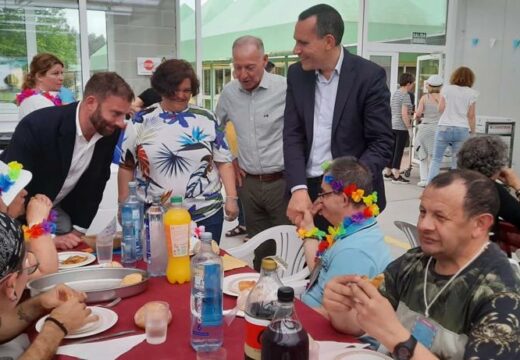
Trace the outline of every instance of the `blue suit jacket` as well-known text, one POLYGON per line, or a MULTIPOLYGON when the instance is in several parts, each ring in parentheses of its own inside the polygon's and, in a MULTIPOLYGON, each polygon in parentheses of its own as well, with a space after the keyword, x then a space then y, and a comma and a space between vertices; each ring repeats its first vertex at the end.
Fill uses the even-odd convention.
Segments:
MULTIPOLYGON (((348 155, 355 156, 372 171, 374 189, 378 192, 379 198, 378 203, 382 211, 386 204, 382 174, 382 169, 388 164, 393 152, 393 138, 391 124, 390 93, 386 84, 386 75, 384 69, 367 60, 351 54, 344 48, 344 58, 341 69, 333 116, 331 146, 332 158, 348 155)), ((289 67, 287 81, 288 85, 286 100, 283 140, 286 177, 289 189, 297 185, 306 184, 306 166, 309 156, 313 137, 314 103, 316 80, 315 71, 304 71, 299 62, 289 67)))
MULTIPOLYGON (((32 172, 33 178, 26 188, 29 197, 39 193, 44 194, 53 201, 61 189, 70 169, 75 141, 76 131, 75 117, 78 102, 69 105, 48 107, 34 111, 23 118, 17 126, 10 143, 6 150, 1 154, 0 159, 5 162, 17 161, 23 164, 24 168, 32 172)), ((102 138, 96 143, 91 162, 72 191, 60 202, 60 206, 71 218, 72 224, 85 228, 89 227, 98 209, 106 183, 110 176, 110 166, 113 153, 120 131, 118 128, 112 135, 102 138)))

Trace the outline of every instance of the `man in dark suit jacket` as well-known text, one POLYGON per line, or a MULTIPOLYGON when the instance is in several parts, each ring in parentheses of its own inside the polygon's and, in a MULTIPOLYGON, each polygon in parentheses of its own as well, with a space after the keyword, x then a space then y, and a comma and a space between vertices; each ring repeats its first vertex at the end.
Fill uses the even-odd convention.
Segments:
POLYGON ((287 79, 288 83, 286 101, 284 131, 284 159, 287 183, 292 194, 287 213, 288 217, 298 226, 305 209, 309 209, 321 190, 322 162, 346 155, 355 156, 371 170, 374 187, 378 194, 381 211, 386 205, 382 170, 392 155, 393 140, 391 126, 390 94, 386 84, 386 76, 384 70, 375 64, 358 56, 351 54, 340 45, 344 29, 343 20, 338 12, 329 5, 320 4, 312 7, 301 13, 295 28, 294 37, 296 42, 294 53, 299 56, 300 62, 290 66, 287 79))
POLYGON ((33 174, 32 180, 26 188, 30 196, 40 193, 48 196, 58 210, 58 226, 57 233, 62 235, 55 237, 56 247, 63 249, 72 248, 81 242, 81 237, 88 228, 97 212, 106 183, 110 176, 110 166, 113 152, 121 129, 125 127, 125 116, 130 110, 133 94, 129 85, 116 73, 107 72, 94 74, 86 84, 83 101, 63 106, 48 107, 32 112, 20 121, 7 148, 0 157, 4 162, 17 161, 33 174))

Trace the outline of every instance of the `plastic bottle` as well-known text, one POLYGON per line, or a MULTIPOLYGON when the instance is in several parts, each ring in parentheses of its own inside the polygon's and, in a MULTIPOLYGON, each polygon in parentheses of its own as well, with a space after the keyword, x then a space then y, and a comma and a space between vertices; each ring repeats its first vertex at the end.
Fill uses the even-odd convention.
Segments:
POLYGON ((129 191, 129 195, 127 199, 121 206, 121 215, 123 232, 122 251, 121 260, 124 267, 135 267, 136 261, 140 260, 139 251, 142 255, 142 250, 141 235, 143 220, 142 216, 141 203, 137 196, 137 187, 136 182, 128 182, 129 191))
POLYGON ((190 281, 190 266, 189 249, 190 229, 191 217, 188 211, 182 207, 182 196, 175 196, 171 198, 171 206, 165 214, 163 219, 166 243, 168 250, 168 262, 166 271, 166 275, 169 282, 173 284, 177 283, 182 284, 190 281))
POLYGON ((261 339, 262 345, 261 360, 277 359, 294 360, 309 360, 309 339, 307 334, 297 317, 294 308, 294 292, 293 288, 284 286, 278 289, 278 302, 279 306, 272 321, 263 333, 261 339))
POLYGON ((245 359, 249 359, 260 360, 262 345, 260 341, 262 332, 267 328, 274 316, 276 309, 278 308, 277 295, 278 288, 283 286, 277 274, 277 264, 272 258, 263 258, 261 265, 261 274, 257 283, 250 293, 247 300, 245 308, 246 332, 246 339, 244 347, 245 359))
POLYGON ((161 276, 165 275, 168 258, 163 221, 164 210, 161 204, 160 196, 154 196, 152 204, 147 211, 144 223, 145 235, 146 243, 145 241, 147 269, 150 276, 161 276))
POLYGON ((218 349, 223 344, 223 293, 222 289, 223 273, 222 259, 211 250, 212 233, 208 232, 203 232, 200 238, 201 246, 200 250, 191 260, 191 272, 192 276, 191 287, 191 345, 197 351, 212 351, 218 349))

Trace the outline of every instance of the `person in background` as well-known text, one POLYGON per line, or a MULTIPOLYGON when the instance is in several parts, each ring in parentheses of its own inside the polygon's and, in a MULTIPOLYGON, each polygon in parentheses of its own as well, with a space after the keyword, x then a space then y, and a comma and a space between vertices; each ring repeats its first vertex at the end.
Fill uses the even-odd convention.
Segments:
POLYGON ((464 142, 471 134, 475 134, 476 128, 476 101, 479 93, 472 88, 475 81, 475 76, 472 70, 463 66, 458 68, 452 73, 449 85, 445 85, 442 89, 439 104, 439 110, 442 114, 439 120, 438 126, 435 136, 433 154, 428 176, 428 183, 432 179, 439 173, 441 163, 446 149, 449 145, 452 151, 451 168, 455 170, 457 163, 457 153, 464 142))
POLYGON ((517 359, 520 347, 520 273, 513 268, 505 255, 496 244, 489 242, 489 232, 499 208, 499 199, 496 187, 490 179, 474 171, 458 169, 438 175, 426 187, 421 197, 418 231, 420 247, 412 249, 391 263, 384 272, 384 282, 377 288, 367 279, 354 275, 336 277, 328 283, 325 290, 323 303, 333 327, 342 332, 357 336, 366 333, 379 341, 382 346, 379 350, 392 353, 395 359, 429 360, 434 359, 493 359, 498 360, 517 359))
MULTIPOLYGON (((283 147, 286 179, 291 196, 286 214, 294 224, 298 224, 305 211, 310 209, 320 190, 323 172, 321 166, 325 161, 347 155, 354 156, 371 170, 373 178, 373 185, 378 194, 379 207, 383 210, 386 204, 382 171, 392 156, 393 140, 391 126, 390 95, 386 83, 386 75, 384 69, 370 61, 349 53, 341 44, 344 31, 344 22, 337 10, 327 4, 319 4, 311 7, 300 14, 294 30, 295 47, 293 51, 301 60, 289 67, 287 78, 287 90, 284 120, 283 147)), ((328 224, 324 219, 317 219, 317 227, 326 228, 328 224)))
MULTIPOLYGON (((285 77, 269 73, 265 69, 268 57, 265 53, 263 41, 259 38, 246 35, 235 40, 232 47, 232 59, 235 80, 226 84, 220 95, 216 110, 217 117, 224 122, 232 122, 236 131, 238 142, 238 158, 235 162, 235 173, 245 217, 248 235, 252 237, 273 226, 291 224, 286 215, 287 206, 286 185, 283 173, 284 169, 282 135, 283 131, 286 85, 285 77)), ((268 239, 255 250, 254 267, 259 272, 262 258, 276 254, 276 245, 274 240, 268 239)))
POLYGON ((125 127, 124 118, 130 110, 133 93, 129 85, 118 75, 112 72, 95 73, 86 84, 83 101, 63 106, 47 107, 33 112, 20 121, 6 150, 0 156, 3 162, 17 161, 33 174, 32 180, 26 187, 29 196, 43 194, 52 200, 54 208, 58 213, 55 244, 58 249, 70 249, 82 242, 81 238, 87 230, 98 210, 106 183, 110 177, 110 165, 115 146, 121 129, 125 127))
POLYGON ((136 97, 132 103, 132 111, 134 114, 152 105, 161 101, 161 96, 152 88, 148 88, 136 97))
POLYGON ((500 206, 495 223, 497 226, 499 217, 500 218, 514 225, 520 230, 520 204, 519 200, 520 192, 520 179, 516 173, 508 166, 508 150, 507 146, 499 136, 493 135, 485 135, 467 139, 457 154, 457 166, 462 169, 474 170, 484 175, 493 180, 498 192, 500 200, 500 206), (512 196, 506 186, 512 188, 515 193, 516 198, 512 196))
POLYGON ((419 165, 420 180, 417 185, 424 188, 427 184, 428 172, 433 151, 434 139, 439 119, 441 114, 438 108, 440 100, 440 91, 443 84, 443 79, 438 75, 432 75, 425 81, 427 89, 427 94, 423 95, 420 100, 415 113, 415 117, 418 123, 416 135, 414 143, 414 148, 416 155, 420 162, 419 165))
POLYGON ((62 86, 59 91, 59 96, 61 100, 63 105, 64 105, 75 102, 76 100, 74 93, 71 90, 64 86, 62 86))
POLYGON ((274 71, 276 67, 276 65, 271 61, 267 61, 267 64, 265 66, 265 70, 269 73, 275 73, 275 71, 274 71))
POLYGON ((400 173, 401 163, 404 149, 409 138, 409 132, 412 127, 412 120, 411 115, 413 110, 413 106, 409 94, 410 90, 414 88, 415 82, 414 76, 408 73, 403 73, 399 79, 400 88, 393 93, 391 100, 392 122, 392 130, 394 138, 394 147, 391 161, 382 173, 385 180, 390 180, 394 183, 401 184, 408 184, 409 180, 405 179, 400 173))
POLYGON ((46 107, 62 105, 62 100, 59 95, 63 82, 63 71, 64 65, 62 61, 54 55, 49 53, 41 53, 33 57, 28 72, 25 77, 22 87, 22 92, 16 96, 16 101, 19 108, 18 119, 20 120, 35 110, 46 107))
POLYGON ((372 192, 372 177, 369 170, 353 157, 346 156, 335 159, 325 171, 324 178, 321 187, 322 191, 313 205, 312 211, 307 210, 299 227, 298 233, 302 239, 307 265, 311 273, 311 281, 309 287, 302 297, 302 301, 327 317, 327 313, 322 306, 323 291, 328 281, 337 276, 351 274, 365 275, 371 278, 381 273, 392 260, 389 248, 385 243, 383 234, 375 218, 379 212, 377 205, 377 193, 372 192), (324 232, 320 232, 314 225, 313 217, 316 213, 320 213, 336 227, 328 232, 332 244, 328 243, 324 232))
POLYGON ((46 292, 19 303, 29 277, 39 268, 38 260, 33 253, 27 250, 22 232, 17 223, 5 214, 0 213, 0 317, 1 321, 0 334, 0 353, 6 358, 29 360, 35 359, 44 360, 53 358, 59 345, 64 337, 87 323, 97 321, 97 316, 91 314, 91 310, 85 305, 86 295, 61 284, 46 292), (12 339, 22 333, 38 319, 48 313, 50 314, 33 342, 26 348, 22 348, 15 342, 7 343, 12 339))
POLYGON ((221 122, 212 112, 189 103, 192 96, 196 96, 199 91, 199 81, 192 67, 186 60, 170 59, 160 64, 152 76, 151 83, 155 91, 161 95, 161 101, 137 113, 126 127, 118 175, 118 202, 124 202, 128 195, 128 182, 135 178, 138 184, 138 190, 147 203, 151 203, 154 196, 161 196, 162 201, 166 203, 174 195, 183 195, 185 205, 198 226, 205 225, 205 230, 212 233, 215 241, 220 242, 224 218, 223 206, 228 220, 233 221, 238 215, 237 194, 232 159, 221 122), (226 195, 224 200, 221 193, 222 184, 224 184, 226 195))

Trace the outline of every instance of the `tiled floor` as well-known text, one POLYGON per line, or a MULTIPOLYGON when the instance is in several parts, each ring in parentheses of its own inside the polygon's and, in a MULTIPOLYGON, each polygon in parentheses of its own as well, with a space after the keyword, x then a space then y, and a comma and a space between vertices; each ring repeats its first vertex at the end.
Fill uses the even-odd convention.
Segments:
MULTIPOLYGON (((385 182, 385 187, 387 199, 387 207, 377 219, 392 249, 392 254, 396 257, 402 254, 405 250, 408 243, 404 235, 393 223, 396 220, 406 221, 415 224, 418 216, 419 198, 423 188, 416 186, 418 180, 418 166, 414 164, 410 178, 411 182, 405 185, 398 184, 394 184, 389 181, 385 182)), ((231 238, 227 238, 223 235, 221 244, 222 248, 226 249, 237 246, 243 243, 243 236, 231 238)), ((237 225, 237 221, 224 223, 224 233, 237 225)))

